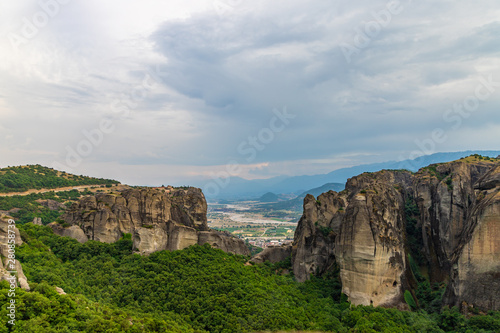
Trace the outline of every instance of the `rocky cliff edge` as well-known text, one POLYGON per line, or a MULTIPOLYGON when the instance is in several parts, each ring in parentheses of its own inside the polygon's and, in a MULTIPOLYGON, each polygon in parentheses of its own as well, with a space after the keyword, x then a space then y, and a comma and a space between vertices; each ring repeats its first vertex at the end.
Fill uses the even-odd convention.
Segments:
POLYGON ((64 223, 53 223, 49 224, 56 234, 72 237, 83 243, 89 240, 94 240, 111 243, 117 241, 126 234, 131 234, 135 250, 142 254, 149 254, 156 251, 165 250, 176 250, 183 249, 192 245, 209 243, 212 247, 219 248, 230 253, 246 255, 251 254, 243 241, 225 233, 209 229, 207 222, 207 206, 206 201, 201 190, 193 187, 185 188, 174 188, 170 186, 166 188, 151 188, 131 189, 115 193, 99 193, 93 196, 84 197, 67 211, 63 217, 64 223))
POLYGON ((409 264, 410 256, 418 256, 422 258, 419 264, 431 282, 443 282, 449 284, 442 302, 448 305, 473 306, 486 310, 500 310, 500 302, 497 297, 500 293, 500 160, 475 156, 471 156, 457 161, 432 165, 414 173, 398 170, 367 173, 349 179, 345 190, 339 193, 331 191, 320 195, 317 199, 309 195, 304 199, 304 212, 296 231, 292 248, 292 261, 294 274, 299 281, 308 280, 311 274, 322 274, 331 270, 334 264, 339 265, 343 291, 354 304, 406 307, 403 295, 406 289, 413 293, 416 283, 409 264), (408 207, 416 207, 410 215, 408 207))

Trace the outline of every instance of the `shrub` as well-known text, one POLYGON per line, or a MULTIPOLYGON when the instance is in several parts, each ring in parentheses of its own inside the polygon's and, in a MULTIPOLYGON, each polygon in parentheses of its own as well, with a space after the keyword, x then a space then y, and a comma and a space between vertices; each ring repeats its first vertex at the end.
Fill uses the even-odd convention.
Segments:
POLYGON ((404 298, 406 302, 410 307, 413 310, 417 309, 417 305, 410 291, 409 290, 405 290, 404 294, 404 298))

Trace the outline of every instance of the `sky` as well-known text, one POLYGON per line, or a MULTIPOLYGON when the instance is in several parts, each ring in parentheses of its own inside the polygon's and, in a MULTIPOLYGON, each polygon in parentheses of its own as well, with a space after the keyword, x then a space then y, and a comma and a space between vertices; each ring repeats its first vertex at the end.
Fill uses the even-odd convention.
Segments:
POLYGON ((28 164, 39 164, 74 173, 116 179, 132 185, 189 184, 216 177, 235 176, 251 179, 326 173, 342 167, 392 160, 402 160, 436 152, 499 149, 500 117, 500 10, 497 1, 423 1, 221 0, 105 0, 24 0, 0 2, 0 167, 28 164))

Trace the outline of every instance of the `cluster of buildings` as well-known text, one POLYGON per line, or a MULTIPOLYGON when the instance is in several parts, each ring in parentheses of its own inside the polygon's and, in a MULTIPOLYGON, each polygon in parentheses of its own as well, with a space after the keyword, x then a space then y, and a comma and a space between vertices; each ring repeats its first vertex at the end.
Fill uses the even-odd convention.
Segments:
POLYGON ((294 240, 288 240, 282 239, 284 240, 278 239, 280 240, 274 239, 258 239, 254 240, 249 240, 249 244, 255 246, 263 248, 287 245, 291 244, 294 240))

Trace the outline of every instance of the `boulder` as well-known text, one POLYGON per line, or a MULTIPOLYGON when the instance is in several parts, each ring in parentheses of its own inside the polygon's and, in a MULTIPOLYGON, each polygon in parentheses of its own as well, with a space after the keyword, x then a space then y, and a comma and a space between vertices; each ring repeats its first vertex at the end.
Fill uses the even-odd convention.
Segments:
POLYGON ((76 225, 73 225, 68 227, 64 227, 60 224, 56 222, 53 222, 47 225, 51 227, 54 232, 55 233, 61 236, 66 237, 70 237, 75 239, 79 242, 81 243, 85 243, 89 239, 80 227, 76 225))
POLYGON ((265 249, 251 258, 250 261, 257 264, 262 263, 268 261, 272 263, 277 263, 285 260, 291 256, 292 252, 292 245, 285 245, 283 246, 272 246, 265 249))

